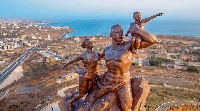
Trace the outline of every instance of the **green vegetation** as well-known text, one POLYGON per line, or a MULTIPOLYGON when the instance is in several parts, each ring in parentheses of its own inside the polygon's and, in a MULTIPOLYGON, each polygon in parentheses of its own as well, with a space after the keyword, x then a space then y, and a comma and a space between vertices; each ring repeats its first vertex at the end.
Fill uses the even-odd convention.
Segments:
POLYGON ((159 66, 163 63, 160 59, 156 58, 150 58, 149 60, 149 64, 152 66, 159 66))
POLYGON ((194 66, 188 66, 187 71, 192 72, 200 73, 199 72, 199 70, 194 66))
POLYGON ((198 55, 197 60, 196 62, 200 62, 200 55, 199 57, 198 55))
POLYGON ((193 51, 189 53, 192 54, 200 56, 200 49, 196 49, 198 50, 193 50, 193 51))
POLYGON ((174 64, 175 61, 170 59, 168 59, 157 57, 151 57, 149 60, 150 65, 153 66, 159 66, 163 63, 169 63, 174 64))
POLYGON ((133 62, 131 64, 132 66, 136 66, 137 64, 133 62))
POLYGON ((173 59, 177 59, 175 55, 171 55, 169 56, 173 59))
POLYGON ((30 72, 23 72, 24 77, 25 76, 29 76, 30 74, 30 72))
POLYGON ((183 101, 195 101, 199 102, 200 100, 200 93, 198 92, 189 91, 181 89, 164 88, 160 88, 152 87, 147 98, 146 104, 145 106, 147 110, 148 111, 155 111, 156 107, 157 108, 164 103, 171 102, 176 100, 183 101))

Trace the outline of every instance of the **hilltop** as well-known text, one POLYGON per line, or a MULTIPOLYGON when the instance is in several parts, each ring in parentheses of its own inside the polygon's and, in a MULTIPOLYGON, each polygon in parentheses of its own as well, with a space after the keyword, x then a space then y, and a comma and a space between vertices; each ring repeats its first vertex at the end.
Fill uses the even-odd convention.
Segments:
MULTIPOLYGON (((200 60, 200 55, 198 51, 200 51, 200 38, 191 37, 187 37, 168 35, 157 35, 159 42, 152 46, 151 47, 139 50, 139 53, 133 61, 130 70, 131 76, 142 76, 149 81, 149 85, 151 86, 151 90, 147 99, 146 108, 150 111, 154 110, 163 104, 169 102, 176 101, 180 101, 184 103, 186 101, 191 101, 200 102, 200 76, 199 78, 200 73, 192 70, 188 70, 189 66, 194 66, 199 72, 200 60)), ((68 86, 73 85, 78 83, 78 78, 67 81, 65 75, 73 73, 73 66, 82 67, 81 62, 78 62, 66 68, 66 70, 59 70, 59 67, 63 65, 64 60, 68 60, 75 57, 79 54, 85 50, 79 46, 85 37, 72 37, 64 39, 57 38, 52 40, 45 44, 40 44, 37 51, 32 54, 22 65, 23 71, 24 76, 17 81, 4 88, 0 90, 2 92, 9 88, 9 94, 4 99, 0 101, 0 110, 39 110, 51 103, 55 102, 63 98, 59 96, 58 91, 68 86)), ((111 39, 107 36, 88 36, 93 42, 95 46, 94 50, 97 51, 102 52, 104 47, 111 44, 111 39)), ((103 73, 106 69, 104 61, 99 61, 100 68, 100 72, 103 73)), ((187 108, 191 107, 199 110, 199 106, 189 106, 185 105, 181 108, 187 108)), ((65 91, 65 95, 66 94, 79 88, 75 87, 65 91)), ((125 40, 131 39, 128 36, 125 40)))

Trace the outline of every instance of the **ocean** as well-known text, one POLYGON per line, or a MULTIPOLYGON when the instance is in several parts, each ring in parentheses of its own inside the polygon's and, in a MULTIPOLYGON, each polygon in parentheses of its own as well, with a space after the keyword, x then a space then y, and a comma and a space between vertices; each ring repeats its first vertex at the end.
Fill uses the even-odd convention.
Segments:
MULTIPOLYGON (((133 20, 69 20, 65 21, 56 21, 50 24, 46 24, 49 26, 67 26, 74 29, 74 32, 68 34, 67 33, 65 37, 80 36, 84 36, 103 35, 109 35, 110 30, 111 26, 115 24, 119 24, 123 27, 124 33, 124 35, 127 31, 131 22, 133 22, 133 20)), ((200 22, 193 21, 189 21, 179 20, 178 21, 172 20, 164 20, 154 19, 146 23, 145 30, 153 34, 158 35, 175 35, 186 36, 199 37, 200 39, 200 22)))

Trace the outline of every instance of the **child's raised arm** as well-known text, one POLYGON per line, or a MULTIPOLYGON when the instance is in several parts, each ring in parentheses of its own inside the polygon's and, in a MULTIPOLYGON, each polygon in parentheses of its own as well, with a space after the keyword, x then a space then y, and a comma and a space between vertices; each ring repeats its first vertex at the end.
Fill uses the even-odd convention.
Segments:
POLYGON ((165 13, 160 13, 153 15, 147 18, 141 20, 141 22, 145 23, 149 21, 158 16, 161 16, 165 13))

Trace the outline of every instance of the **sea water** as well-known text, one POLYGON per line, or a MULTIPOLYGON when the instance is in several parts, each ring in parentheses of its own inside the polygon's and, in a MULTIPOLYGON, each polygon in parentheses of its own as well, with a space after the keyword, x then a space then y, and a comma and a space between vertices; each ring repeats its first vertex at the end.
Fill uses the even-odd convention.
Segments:
MULTIPOLYGON (((67 26, 74 29, 74 32, 71 33, 66 35, 65 37, 78 36, 84 36, 103 35, 109 35, 111 26, 116 24, 120 24, 123 28, 125 34, 126 33, 129 27, 131 22, 133 22, 133 20, 129 19, 131 20, 76 20, 56 21, 50 24, 47 25, 52 26, 67 26)), ((200 39, 200 22, 195 21, 179 20, 163 20, 155 19, 157 20, 153 20, 146 23, 145 30, 153 34, 171 35, 190 36, 195 37, 199 37, 200 39)))

